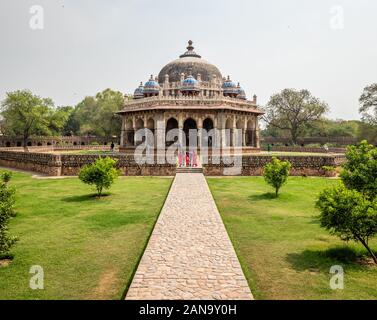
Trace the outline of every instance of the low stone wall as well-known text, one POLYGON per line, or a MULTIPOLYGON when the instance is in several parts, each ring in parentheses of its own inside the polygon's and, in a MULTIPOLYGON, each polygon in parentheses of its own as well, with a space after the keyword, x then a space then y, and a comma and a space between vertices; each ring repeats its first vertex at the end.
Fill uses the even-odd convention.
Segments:
MULTIPOLYGON (((326 155, 321 156, 278 156, 277 158, 281 160, 288 161, 292 164, 291 175, 294 176, 335 176, 336 172, 330 172, 323 169, 324 166, 336 167, 340 165, 345 161, 345 157, 341 155, 334 156, 326 155)), ((238 170, 242 176, 259 176, 263 174, 263 167, 272 160, 272 156, 264 155, 248 155, 246 156, 242 156, 242 165, 238 170)), ((232 170, 233 165, 226 164, 222 161, 219 163, 212 163, 214 162, 209 156, 209 164, 203 166, 204 174, 208 176, 219 176, 232 174, 232 172, 238 172, 236 167, 232 170)))
POLYGON ((57 155, 45 153, 34 153, 11 151, 0 151, 0 166, 2 166, 24 170, 36 172, 45 174, 53 176, 61 176, 61 164, 60 155, 57 155))
MULTIPOLYGON (((36 172, 52 176, 66 176, 77 175, 83 166, 95 162, 101 155, 71 155, 29 152, 4 151, 0 151, 0 166, 36 172)), ((175 175, 176 169, 175 165, 165 164, 151 164, 140 166, 136 163, 131 155, 115 155, 111 157, 118 161, 117 166, 122 172, 124 175, 135 176, 139 175, 164 176, 171 176, 175 175)))
MULTIPOLYGON (((110 151, 111 147, 109 146, 102 145, 90 146, 80 146, 69 145, 65 146, 44 146, 20 147, 14 147, 4 148, 0 147, 0 152, 3 151, 9 151, 26 152, 37 153, 44 153, 60 151, 75 151, 84 150, 105 151, 110 151)), ((114 148, 115 151, 119 150, 119 146, 114 148)))
MULTIPOLYGON (((141 166, 136 163, 132 155, 112 155, 111 157, 117 161, 117 167, 122 171, 123 175, 130 176, 171 176, 175 175, 176 169, 175 165, 165 164, 148 164, 141 166)), ((61 175, 66 176, 74 175, 78 175, 79 171, 84 165, 92 163, 96 161, 101 155, 60 155, 61 161, 61 175)))
MULTIPOLYGON (((101 155, 88 155, 39 153, 7 151, 0 151, 0 166, 1 166, 37 172, 53 176, 66 176, 77 175, 82 167, 87 164, 93 163, 101 155)), ((242 166, 233 170, 233 165, 226 164, 222 161, 216 163, 212 156, 208 156, 208 164, 203 165, 203 171, 205 175, 212 176, 219 176, 233 174, 248 176, 257 176, 262 174, 263 168, 267 163, 271 161, 272 156, 266 155, 242 155, 242 166)), ((300 175, 313 176, 330 176, 335 175, 335 172, 327 172, 322 166, 330 166, 335 167, 340 165, 346 158, 342 155, 297 156, 286 156, 276 157, 282 160, 288 160, 292 165, 291 175, 302 176, 300 175)), ((117 166, 125 176, 173 176, 176 172, 176 166, 169 164, 154 164, 138 165, 135 161, 133 155, 121 154, 117 154, 110 156, 117 160, 117 166)))
MULTIPOLYGON (((325 148, 313 147, 299 147, 287 146, 289 147, 281 146, 272 146, 271 149, 272 152, 292 152, 313 153, 322 153, 326 154, 330 153, 343 154, 346 152, 346 148, 328 148, 328 150, 323 149, 325 148)), ((268 151, 268 147, 264 145, 263 149, 264 151, 268 151)))

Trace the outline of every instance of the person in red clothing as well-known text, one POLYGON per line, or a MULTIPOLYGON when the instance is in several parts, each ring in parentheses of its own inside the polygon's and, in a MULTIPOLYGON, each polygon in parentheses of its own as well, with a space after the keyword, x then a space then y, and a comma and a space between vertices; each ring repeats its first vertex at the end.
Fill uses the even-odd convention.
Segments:
POLYGON ((186 153, 186 166, 189 167, 190 163, 190 158, 188 153, 186 153))

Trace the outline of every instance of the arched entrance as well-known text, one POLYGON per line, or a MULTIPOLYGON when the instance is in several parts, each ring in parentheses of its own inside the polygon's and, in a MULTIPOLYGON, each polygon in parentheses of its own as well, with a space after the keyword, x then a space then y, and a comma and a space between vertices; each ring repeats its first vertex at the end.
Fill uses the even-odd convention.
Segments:
POLYGON ((246 138, 246 145, 249 146, 254 146, 254 122, 251 120, 250 119, 247 123, 246 138))
POLYGON ((129 119, 126 121, 125 128, 125 134, 126 140, 125 142, 126 146, 133 146, 134 144, 134 136, 133 123, 131 119, 129 119))
POLYGON ((178 137, 174 137, 174 141, 168 141, 167 136, 169 131, 176 129, 178 129, 178 122, 175 118, 171 118, 167 121, 166 128, 166 146, 169 146, 178 141, 178 137))
POLYGON ((233 123, 232 119, 228 118, 226 122, 226 130, 225 134, 226 138, 226 146, 231 146, 232 144, 232 139, 233 123))
MULTIPOLYGON (((197 132, 197 124, 195 120, 191 118, 188 118, 184 123, 183 131, 184 131, 186 138, 186 146, 190 146, 190 138, 189 133, 190 135, 190 130, 196 130, 196 134, 197 132)), ((191 144, 194 145, 194 144, 197 145, 197 141, 192 141, 191 144)), ((196 136, 197 138, 197 133, 196 136)))
POLYGON ((204 146, 212 147, 213 143, 213 137, 208 135, 210 131, 214 128, 214 126, 213 122, 211 118, 206 118, 203 122, 203 130, 207 131, 206 132, 206 134, 204 138, 204 146))

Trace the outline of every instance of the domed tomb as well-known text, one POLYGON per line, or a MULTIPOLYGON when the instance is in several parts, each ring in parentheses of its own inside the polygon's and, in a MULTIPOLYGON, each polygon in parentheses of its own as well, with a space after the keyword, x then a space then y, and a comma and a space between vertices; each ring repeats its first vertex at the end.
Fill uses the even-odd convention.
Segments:
POLYGON ((159 83, 163 83, 165 80, 165 76, 168 75, 170 82, 180 82, 182 73, 186 75, 191 74, 195 76, 200 73, 201 77, 201 81, 210 81, 214 76, 221 81, 222 77, 221 73, 218 68, 209 62, 203 59, 194 50, 193 43, 190 39, 189 44, 186 52, 180 56, 180 58, 173 61, 166 65, 160 72, 158 78, 159 83))

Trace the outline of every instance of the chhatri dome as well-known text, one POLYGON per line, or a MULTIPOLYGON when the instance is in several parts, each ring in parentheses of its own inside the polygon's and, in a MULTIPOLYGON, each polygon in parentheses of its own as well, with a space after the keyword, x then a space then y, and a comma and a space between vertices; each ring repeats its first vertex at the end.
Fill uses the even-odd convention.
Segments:
POLYGON ((213 80, 214 76, 219 80, 223 79, 221 73, 218 68, 209 62, 201 58, 201 56, 194 51, 193 43, 190 39, 186 52, 177 59, 167 64, 160 72, 158 77, 159 83, 163 83, 167 74, 170 82, 177 82, 181 81, 181 74, 189 75, 190 73, 195 76, 200 73, 202 81, 208 81, 213 80))

